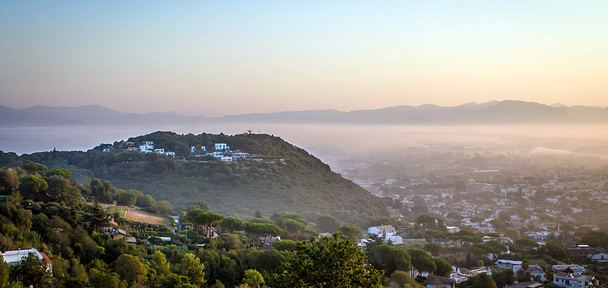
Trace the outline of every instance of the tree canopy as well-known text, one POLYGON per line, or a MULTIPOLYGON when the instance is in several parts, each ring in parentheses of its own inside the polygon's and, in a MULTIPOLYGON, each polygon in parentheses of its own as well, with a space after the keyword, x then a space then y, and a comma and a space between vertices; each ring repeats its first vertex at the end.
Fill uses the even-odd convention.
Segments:
POLYGON ((321 240, 313 240, 298 243, 296 256, 285 264, 283 273, 278 275, 274 283, 276 287, 383 287, 382 282, 382 273, 374 268, 365 265, 365 256, 358 247, 356 247, 350 239, 343 240, 336 235, 330 237, 326 237, 321 240))

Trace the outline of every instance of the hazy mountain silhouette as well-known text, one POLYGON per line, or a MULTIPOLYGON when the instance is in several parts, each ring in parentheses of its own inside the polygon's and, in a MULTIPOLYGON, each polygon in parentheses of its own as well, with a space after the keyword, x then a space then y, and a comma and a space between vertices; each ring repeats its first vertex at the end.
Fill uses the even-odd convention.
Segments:
POLYGON ((482 124, 500 124, 588 122, 608 122, 608 108, 581 106, 546 105, 533 102, 506 100, 481 103, 470 103, 448 107, 427 104, 419 106, 398 106, 379 109, 344 112, 330 109, 324 110, 290 111, 271 113, 257 113, 216 117, 186 116, 171 112, 139 114, 121 112, 97 105, 92 105, 73 107, 64 107, 34 106, 18 110, 0 105, 0 126, 9 127, 38 127, 71 125, 78 126, 124 126, 145 125, 156 126, 160 125, 235 122, 263 123, 268 122, 276 123, 345 124, 382 124, 439 125, 482 124))

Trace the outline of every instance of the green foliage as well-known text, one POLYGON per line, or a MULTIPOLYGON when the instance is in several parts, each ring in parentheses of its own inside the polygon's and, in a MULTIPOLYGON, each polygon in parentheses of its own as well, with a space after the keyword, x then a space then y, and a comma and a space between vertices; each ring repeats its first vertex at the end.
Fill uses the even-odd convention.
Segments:
POLYGON ((504 231, 506 228, 506 223, 503 221, 498 219, 494 219, 490 221, 490 223, 493 227, 495 229, 499 231, 504 231))
POLYGON ((340 222, 333 217, 331 216, 322 216, 316 219, 317 231, 321 232, 325 232, 332 233, 336 231, 337 231, 340 226, 340 222))
POLYGON ((449 277, 449 276, 452 271, 452 267, 449 263, 449 262, 443 259, 439 258, 434 258, 433 260, 437 268, 436 269, 434 273, 436 275, 444 277, 449 277))
POLYGON ((35 201, 41 201, 45 200, 46 194, 45 192, 48 188, 48 184, 41 176, 35 175, 26 175, 20 179, 20 183, 19 188, 22 196, 26 199, 31 199, 35 201))
POLYGON ((511 228, 507 228, 505 231, 505 236, 510 238, 514 241, 521 239, 521 235, 519 231, 516 230, 511 228))
POLYGON ((167 260, 165 254, 164 254, 160 251, 155 251, 153 255, 152 254, 151 264, 151 268, 153 268, 156 272, 158 276, 167 276, 170 272, 170 264, 167 260))
POLYGON ((72 177, 72 173, 67 170, 67 169, 61 167, 57 167, 49 170, 44 174, 47 176, 57 176, 62 177, 68 179, 72 177))
POLYGON ((565 249, 561 244, 555 241, 550 240, 546 242, 545 248, 546 250, 548 255, 553 258, 559 260, 566 260, 568 257, 567 251, 565 249))
POLYGON ((170 202, 166 201, 162 200, 164 201, 159 201, 154 205, 154 209, 156 212, 157 213, 163 215, 169 215, 173 214, 173 208, 170 202))
POLYGON ((90 268, 88 276, 91 287, 98 288, 124 288, 128 287, 126 281, 122 281, 118 273, 112 272, 108 272, 103 270, 99 270, 95 268, 90 268))
POLYGON ((304 230, 305 230, 308 223, 303 216, 293 213, 281 213, 283 214, 276 215, 276 217, 273 216, 275 222, 277 226, 281 228, 283 231, 289 233, 285 237, 291 238, 297 240, 304 230))
POLYGON ((205 277, 204 266, 197 257, 192 254, 185 254, 178 268, 181 275, 187 276, 191 283, 197 286, 203 285, 206 282, 204 278, 205 277))
POLYGON ((11 192, 18 187, 19 183, 19 178, 16 170, 14 169, 0 169, 0 193, 4 194, 5 193, 9 193, 11 192))
POLYGON ((245 223, 241 220, 237 218, 233 217, 225 217, 219 224, 221 228, 225 231, 232 233, 235 231, 239 231, 244 229, 245 227, 245 223))
POLYGON ((343 226, 338 229, 343 235, 352 239, 352 240, 356 240, 356 238, 360 236, 361 232, 357 228, 350 226, 347 225, 343 226))
MULTIPOLYGON (((260 210, 265 216, 277 211, 290 211, 304 215, 311 220, 335 210, 342 212, 331 216, 342 222, 353 223, 367 216, 386 215, 386 210, 381 201, 360 187, 331 171, 328 166, 305 151, 271 135, 247 134, 230 136, 221 134, 180 135, 168 132, 156 132, 128 139, 134 143, 127 145, 123 142, 115 142, 111 152, 103 153, 98 148, 85 152, 65 152, 59 151, 38 153, 16 157, 21 161, 48 161, 50 167, 68 167, 79 181, 86 176, 93 178, 83 196, 94 197, 103 203, 111 203, 119 195, 98 179, 103 179, 122 189, 137 189, 159 201, 170 201, 174 207, 190 207, 193 200, 204 199, 213 207, 216 213, 240 217, 252 215, 255 210, 260 210), (265 157, 262 162, 245 160, 231 163, 225 163, 214 158, 195 157, 190 154, 190 146, 210 147, 221 142, 229 144, 231 148, 265 157), (126 147, 139 144, 148 140, 169 151, 175 151, 177 155, 175 159, 152 153, 127 152, 126 147)), ((161 204, 155 209, 164 215, 170 210, 161 204)))
POLYGON ((0 287, 4 287, 8 285, 9 279, 9 267, 7 263, 3 261, 5 260, 4 259, 2 255, 0 255, 0 287))
POLYGON ((138 198, 144 195, 143 194, 143 193, 139 191, 135 190, 128 190, 124 191, 119 191, 119 196, 117 202, 118 205, 131 206, 135 205, 138 198))
POLYGON ((19 157, 16 153, 12 152, 5 152, 1 150, 0 151, 0 166, 3 167, 17 167, 19 164, 19 157))
POLYGON ((13 271, 14 275, 13 278, 18 281, 24 284, 25 286, 32 285, 35 287, 51 287, 51 272, 47 270, 46 263, 40 259, 31 252, 13 271))
POLYGON ((143 284, 147 279, 147 271, 143 264, 137 256, 133 256, 128 254, 121 254, 117 259, 112 265, 114 269, 120 276, 120 277, 126 281, 131 285, 143 284))
POLYGON ((212 285, 209 287, 214 288, 225 288, 225 286, 220 280, 216 280, 216 282, 212 285))
POLYGON ((253 269, 247 269, 249 270, 245 270, 244 274, 243 283, 247 284, 249 286, 247 287, 255 288, 259 288, 265 283, 264 279, 261 274, 257 270, 253 269))
POLYGON ((192 209, 200 209, 206 212, 210 212, 211 211, 211 207, 209 203, 207 201, 203 200, 199 200, 193 203, 192 209))
POLYGON ((337 236, 332 237, 326 237, 319 241, 299 242, 296 256, 285 264, 283 273, 279 274, 274 282, 274 287, 382 287, 382 273, 378 271, 374 268, 365 266, 365 255, 354 245, 350 239, 342 240, 337 236))
POLYGON ((429 215, 425 214, 422 214, 417 217, 416 222, 418 224, 420 224, 424 226, 424 229, 435 229, 436 227, 436 219, 433 217, 429 215))
POLYGON ((384 244, 374 247, 370 254, 370 262, 378 269, 385 270, 385 274, 390 274, 397 270, 409 270, 411 267, 411 257, 409 253, 404 249, 384 244))
POLYGON ((281 241, 277 241, 273 243, 273 247, 278 250, 281 251, 296 251, 297 249, 297 242, 287 239, 285 239, 281 241))
POLYGON ((469 278, 469 279, 465 282, 470 283, 468 287, 475 288, 497 288, 496 282, 492 279, 493 278, 485 273, 481 273, 469 278))
POLYGON ((439 255, 443 249, 444 248, 440 245, 432 242, 428 242, 423 246, 423 250, 428 252, 435 256, 439 255))
POLYGON ((135 204, 140 207, 145 209, 148 208, 153 208, 156 204, 156 202, 154 198, 153 198, 149 195, 142 195, 144 194, 137 196, 135 204))
POLYGON ((189 280, 187 276, 182 276, 172 273, 161 279, 160 283, 159 288, 178 288, 195 287, 199 287, 193 285, 189 283, 189 280))
POLYGON ((526 249, 534 248, 539 246, 537 242, 533 240, 524 238, 523 238, 515 241, 515 243, 519 248, 526 249))
POLYGON ((495 282, 497 287, 504 287, 508 285, 510 285, 514 283, 514 273, 512 269, 494 269, 496 270, 492 270, 492 277, 495 282))
POLYGON ((410 248, 406 250, 411 255, 411 259, 412 267, 420 272, 426 272, 433 273, 437 268, 432 256, 426 252, 418 249, 410 248))
POLYGON ((22 165, 22 168, 27 171, 31 174, 37 174, 43 171, 49 170, 48 169, 48 167, 42 164, 36 163, 26 163, 22 165))
MULTIPOLYGON (((395 271, 390 275, 390 279, 392 283, 396 284, 398 287, 403 288, 424 288, 425 286, 419 283, 417 283, 415 279, 406 272, 404 271, 395 271)), ((392 287, 394 286, 390 286, 388 287, 392 287)))

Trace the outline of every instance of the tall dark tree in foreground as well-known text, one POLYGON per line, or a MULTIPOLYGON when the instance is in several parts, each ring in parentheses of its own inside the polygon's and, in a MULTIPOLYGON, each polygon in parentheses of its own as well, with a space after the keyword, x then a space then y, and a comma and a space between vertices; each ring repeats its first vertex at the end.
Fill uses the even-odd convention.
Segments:
POLYGON ((365 262, 366 258, 362 251, 349 239, 343 240, 337 235, 330 237, 326 237, 321 240, 313 240, 298 243, 297 253, 295 257, 285 264, 283 273, 277 276, 272 286, 279 287, 382 287, 382 273, 371 266, 366 267, 365 262))
POLYGON ((46 263, 40 259, 31 252, 21 263, 20 265, 16 266, 14 273, 14 278, 22 283, 26 286, 31 285, 34 287, 51 287, 51 276, 50 272, 47 268, 46 263))
POLYGON ((95 230, 96 231, 98 231, 108 224, 109 221, 105 212, 97 200, 96 198, 94 204, 90 209, 89 219, 90 223, 95 230))

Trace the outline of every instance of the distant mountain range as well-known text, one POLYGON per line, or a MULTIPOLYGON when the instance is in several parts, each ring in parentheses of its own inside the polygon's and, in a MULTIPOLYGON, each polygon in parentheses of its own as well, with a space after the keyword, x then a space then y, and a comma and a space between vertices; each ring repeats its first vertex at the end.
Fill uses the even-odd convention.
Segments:
POLYGON ((65 107, 34 106, 18 110, 0 105, 0 127, 37 127, 60 126, 122 126, 145 125, 155 126, 160 125, 217 123, 271 123, 350 124, 395 124, 418 125, 497 124, 573 123, 599 123, 608 122, 608 108, 581 106, 547 105, 531 102, 507 100, 481 103, 469 103, 457 106, 447 107, 428 104, 417 106, 398 106, 379 109, 344 112, 333 110, 314 110, 248 114, 219 117, 187 116, 171 112, 141 114, 120 112, 96 105, 65 107))

